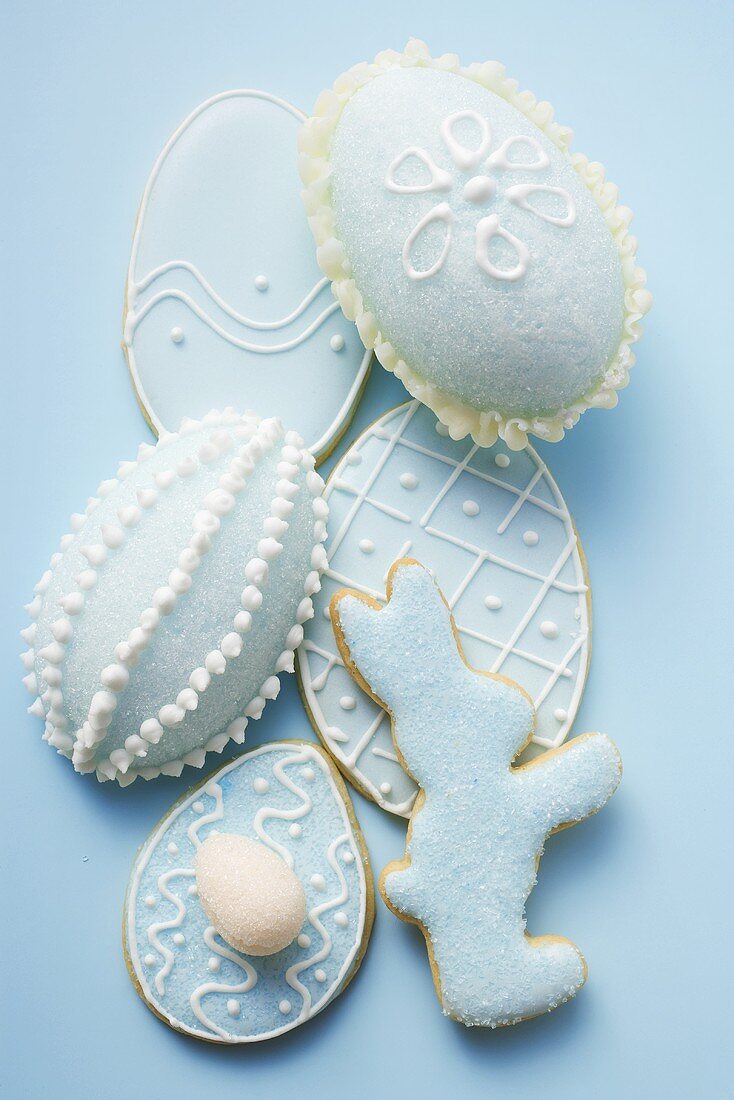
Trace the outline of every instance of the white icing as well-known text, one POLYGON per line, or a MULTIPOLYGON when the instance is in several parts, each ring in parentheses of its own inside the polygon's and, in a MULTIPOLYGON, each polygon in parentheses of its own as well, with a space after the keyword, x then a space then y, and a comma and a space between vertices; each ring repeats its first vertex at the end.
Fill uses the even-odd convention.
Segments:
POLYGON ((340 660, 327 611, 330 597, 341 587, 356 588, 380 602, 384 601, 386 572, 395 559, 407 556, 423 559, 446 585, 461 639, 474 666, 513 677, 530 691, 539 713, 534 743, 556 748, 568 735, 581 699, 590 652, 589 595, 575 529, 562 495, 540 457, 530 447, 509 460, 502 445, 484 450, 467 441, 457 444, 435 431, 436 419, 415 401, 391 410, 364 432, 355 446, 363 460, 356 471, 345 458, 335 467, 325 490, 332 516, 323 591, 316 596, 316 616, 308 622, 297 658, 304 698, 315 728, 356 785, 387 810, 408 816, 416 788, 393 755, 387 716, 370 697, 359 691, 340 660), (560 625, 557 639, 544 639, 539 625, 549 619, 560 625), (358 546, 366 531, 377 549, 365 556, 358 546), (478 517, 466 516, 463 506, 468 499, 480 505, 478 517), (533 546, 522 539, 526 523, 538 540, 533 546), (340 701, 347 694, 357 705, 345 711, 340 701), (567 718, 559 724, 553 713, 561 705, 567 718), (406 473, 415 492, 403 491, 406 473), (384 781, 392 787, 388 796, 380 788, 384 781))
POLYGON ((353 412, 369 368, 370 357, 352 337, 347 323, 337 317, 338 303, 328 301, 327 286, 301 237, 308 232, 299 215, 295 160, 286 153, 304 116, 297 108, 265 92, 235 89, 215 96, 198 106, 171 136, 156 161, 143 193, 135 230, 128 273, 123 344, 138 395, 156 432, 176 425, 183 412, 199 415, 214 401, 228 401, 240 408, 249 402, 302 426, 315 455, 325 456, 353 412), (325 328, 349 350, 340 372, 320 356, 314 337, 325 328), (263 171, 248 158, 267 134, 267 142, 260 151, 272 168, 272 177, 265 187, 263 171), (254 300, 266 295, 282 305, 265 318, 254 300), (261 221, 271 223, 266 243, 252 225, 261 221), (244 287, 240 270, 249 260, 253 265, 245 279, 255 294, 244 287), (302 398, 315 388, 321 395, 317 405, 302 398), (278 269, 266 274, 256 266, 264 260, 278 269), (244 295, 252 308, 243 309, 234 304, 244 295), (267 370, 259 361, 264 355, 269 361, 267 370), (210 362, 206 372, 201 367, 202 358, 210 362))

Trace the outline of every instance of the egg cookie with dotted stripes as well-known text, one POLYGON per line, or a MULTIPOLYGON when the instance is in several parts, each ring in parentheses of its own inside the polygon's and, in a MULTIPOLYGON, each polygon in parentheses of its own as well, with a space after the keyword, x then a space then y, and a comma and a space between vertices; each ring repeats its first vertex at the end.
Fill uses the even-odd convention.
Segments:
POLYGON ((374 916, 374 892, 368 854, 343 781, 324 751, 310 741, 282 741, 264 745, 230 762, 180 799, 161 821, 138 853, 129 882, 123 916, 123 951, 134 986, 149 1009, 177 1031, 214 1043, 241 1044, 266 1040, 290 1031, 326 1008, 352 980, 366 951, 374 916))
POLYGON ((31 623, 21 633, 29 649, 21 656, 27 671, 24 682, 34 699, 30 711, 44 722, 43 738, 79 771, 126 786, 138 778, 180 774, 184 766, 202 767, 208 752, 220 752, 231 739, 242 744, 248 723, 259 718, 267 702, 278 697, 281 673, 291 671, 326 556, 322 546, 328 509, 322 498, 323 483, 301 436, 284 430, 280 421, 227 410, 207 414, 201 421, 184 420, 176 433, 162 435, 156 445, 142 444, 135 462, 122 462, 116 477, 102 482, 82 512, 75 513, 27 608, 31 623))

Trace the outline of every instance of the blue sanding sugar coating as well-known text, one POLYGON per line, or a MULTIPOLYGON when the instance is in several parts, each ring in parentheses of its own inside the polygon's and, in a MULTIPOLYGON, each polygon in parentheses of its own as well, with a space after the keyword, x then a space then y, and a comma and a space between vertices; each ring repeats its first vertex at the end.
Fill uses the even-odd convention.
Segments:
MULTIPOLYGON (((255 556, 279 478, 276 468, 281 460, 282 439, 257 461, 228 514, 222 516, 220 529, 212 536, 211 546, 194 573, 192 588, 180 596, 172 613, 163 617, 118 698, 110 725, 97 753, 105 756, 124 746, 125 740, 188 686, 189 676, 234 628, 234 617, 241 609, 245 564, 255 556)), ((85 723, 93 694, 100 689, 100 671, 115 660, 114 649, 139 623, 140 615, 169 574, 192 535, 192 520, 231 462, 234 451, 226 448, 216 459, 199 465, 194 476, 180 477, 159 493, 158 499, 98 570, 97 580, 74 624, 74 633, 68 645, 62 667, 63 707, 72 733, 85 723)), ((280 555, 270 562, 261 608, 253 613, 251 630, 243 636, 240 656, 228 659, 226 675, 213 675, 197 706, 176 728, 166 730, 157 745, 148 745, 146 758, 134 760, 130 769, 162 765, 200 747, 235 720, 273 672, 302 598, 314 540, 313 498, 306 485, 306 471, 301 469, 296 476, 299 486, 280 555)), ((207 427, 167 444, 136 467, 91 513, 54 570, 37 624, 36 652, 52 641, 51 626, 60 615, 58 597, 76 587, 74 577, 89 566, 81 548, 100 543, 102 525, 119 525, 117 510, 136 503, 138 490, 155 486, 154 475, 197 453, 213 432, 207 427)))
POLYGON ((329 766, 316 746, 305 743, 270 743, 223 767, 173 809, 144 846, 132 870, 125 912, 126 945, 134 974, 146 1000, 177 1027, 204 1038, 234 1042, 254 1041, 294 1027, 320 1010, 340 991, 358 959, 364 933, 367 901, 364 866, 342 797, 334 782, 329 766), (197 896, 194 863, 197 848, 213 831, 242 835, 266 844, 289 863, 305 889, 307 914, 298 937, 285 949, 265 958, 239 954, 214 932, 197 896))
MULTIPOLYGON (((498 96, 467 78, 430 69, 395 69, 368 82, 347 102, 335 133, 330 156, 333 205, 337 236, 341 239, 366 308, 374 313, 381 334, 419 375, 472 408, 525 417, 548 414, 576 400, 598 383, 622 336, 624 294, 620 260, 614 240, 588 188, 561 151, 529 120, 498 96), (537 173, 516 165, 504 170, 478 166, 464 170, 455 165, 441 133, 441 125, 452 113, 473 110, 489 122, 492 134, 490 152, 495 153, 508 137, 531 136, 547 154, 550 165, 537 173), (453 238, 443 267, 429 278, 414 280, 406 275, 402 259, 403 244, 420 220, 438 203, 447 203, 454 215, 453 238), (492 214, 530 250, 527 273, 515 282, 489 277, 475 262, 475 231, 479 219, 492 214), (438 167, 452 177, 451 189, 413 194, 393 193, 384 185, 388 168, 403 151, 414 146, 426 151, 438 167), (565 189, 576 203, 576 219, 571 226, 556 226, 502 197, 508 185, 541 184, 565 189), (475 174, 489 175, 497 186, 493 197, 480 204, 463 196, 463 187, 475 174)), ((427 270, 441 253, 445 224, 438 220, 417 238, 411 255, 417 270, 427 270)), ((429 170, 412 156, 396 170, 400 184, 425 183, 429 170)), ((475 120, 458 120, 453 135, 471 149, 477 147, 480 137, 475 120)), ((496 237, 489 248, 492 262, 507 270, 517 259, 506 243, 496 237)), ((557 195, 536 193, 530 205, 549 217, 562 215, 557 195)))
POLYGON ((412 816, 412 835, 407 848, 410 866, 385 874, 383 891, 393 908, 422 924, 432 943, 444 1011, 466 1023, 494 1027, 548 1011, 574 994, 586 978, 584 960, 575 945, 559 938, 534 944, 525 934, 524 905, 536 879, 536 859, 549 832, 563 824, 574 822, 598 810, 614 792, 622 771, 615 746, 604 735, 587 735, 521 769, 509 766, 533 730, 533 707, 517 685, 477 674, 462 661, 456 646, 449 613, 429 573, 416 563, 397 567, 390 603, 379 612, 352 596, 343 596, 338 605, 339 620, 354 664, 394 715, 396 743, 409 770, 426 794, 412 816))

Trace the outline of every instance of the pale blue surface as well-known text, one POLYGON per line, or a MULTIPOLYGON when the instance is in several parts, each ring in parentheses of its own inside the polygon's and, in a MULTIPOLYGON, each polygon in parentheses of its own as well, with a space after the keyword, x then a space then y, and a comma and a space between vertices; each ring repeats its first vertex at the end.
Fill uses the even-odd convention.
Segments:
MULTIPOLYGON (((11 170, 3 176, 2 358, 6 381, 3 684, 7 786, 3 803, 3 989, 0 1080, 8 1097, 266 1098, 371 1095, 426 1097, 581 1098, 731 1096, 730 955, 731 858, 723 854, 731 817, 731 461, 724 437, 731 432, 731 312, 728 184, 734 167, 728 125, 732 8, 724 4, 616 3, 608 14, 585 3, 464 5, 462 18, 429 3, 320 9, 309 23, 301 10, 242 4, 128 3, 18 4, 4 18, 2 145, 11 170), (152 1018, 132 989, 121 958, 120 924, 123 893, 135 848, 195 773, 122 790, 78 777, 40 741, 38 721, 26 716, 17 635, 24 601, 81 498, 146 436, 119 350, 122 292, 135 211, 151 162, 176 121, 219 89, 251 83, 307 104, 341 69, 389 44, 400 48, 410 32, 470 58, 495 55, 575 127, 578 148, 603 160, 636 212, 635 228, 655 299, 631 384, 615 413, 589 413, 559 446, 541 446, 584 536, 594 591, 594 649, 591 676, 575 729, 601 728, 618 743, 626 766, 622 786, 602 815, 551 840, 528 912, 532 931, 568 934, 589 958, 590 982, 571 1006, 505 1033, 468 1032, 439 1014, 421 936, 377 906, 376 930, 362 971, 336 1005, 292 1035, 257 1049, 221 1050, 185 1040, 152 1018)), ((404 825, 358 797, 354 800, 377 868, 402 851, 404 825)), ((267 738, 308 735, 293 679, 256 731, 267 738)), ((359 415, 359 427, 403 398, 400 384, 376 370, 359 415)))

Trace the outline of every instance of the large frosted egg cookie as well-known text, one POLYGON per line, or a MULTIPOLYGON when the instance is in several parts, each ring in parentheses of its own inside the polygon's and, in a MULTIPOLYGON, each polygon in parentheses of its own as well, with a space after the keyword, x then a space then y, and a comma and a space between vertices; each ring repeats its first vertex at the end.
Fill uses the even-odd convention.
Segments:
POLYGON ((579 706, 590 657, 590 595, 581 548, 564 499, 545 464, 531 447, 513 453, 503 442, 484 449, 467 441, 455 442, 429 410, 414 400, 385 414, 360 436, 330 476, 326 491, 330 510, 329 561, 298 658, 298 670, 305 702, 315 728, 350 779, 371 798, 393 813, 409 814, 417 788, 396 759, 387 713, 350 677, 337 648, 329 615, 329 600, 344 585, 385 603, 387 572, 396 559, 414 555, 431 568, 445 590, 468 661, 475 667, 513 678, 532 696, 537 712, 533 741, 546 748, 560 745, 568 734, 579 706))
POLYGON ((125 957, 136 989, 151 1010, 175 1029, 211 1042, 244 1043, 272 1038, 299 1025, 325 1008, 346 987, 361 962, 370 935, 374 908, 372 878, 366 850, 343 782, 323 751, 307 741, 269 743, 228 764, 176 804, 145 843, 134 864, 126 898, 123 927, 125 957))
POLYGON ((328 454, 351 417, 371 362, 352 326, 343 318, 316 263, 299 196, 296 133, 305 117, 298 109, 266 92, 227 91, 200 105, 176 130, 159 156, 145 188, 135 230, 127 282, 123 346, 140 402, 154 430, 175 430, 184 415, 200 417, 213 407, 257 408, 279 417, 302 434, 318 460, 328 454))
POLYGON ((310 596, 318 589, 327 511, 313 457, 296 433, 284 433, 279 421, 227 411, 184 422, 179 433, 162 437, 156 446, 142 445, 136 462, 121 463, 117 478, 102 482, 83 513, 77 513, 27 607, 33 622, 24 630, 26 686, 36 696, 30 711, 45 720, 45 739, 81 771, 128 785, 138 776, 179 775, 185 763, 201 767, 208 751, 220 751, 230 739, 242 742, 249 718, 259 718, 267 700, 279 694, 279 673, 293 669, 294 650, 302 639, 302 624, 312 612, 310 596))
POLYGON ((499 435, 513 448, 523 447, 529 433, 557 441, 588 407, 612 407, 634 361, 631 349, 650 301, 643 272, 636 264, 636 240, 629 234, 630 210, 616 205, 617 187, 604 181, 603 167, 569 151, 570 131, 554 122, 552 109, 505 77, 503 66, 493 62, 462 67, 454 54, 432 59, 423 43, 412 41, 403 55, 389 50, 343 74, 321 98, 299 136, 304 197, 320 262, 347 317, 355 320, 363 341, 415 396, 431 407, 457 440, 469 434, 482 446, 492 445, 499 435))

